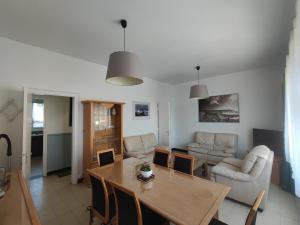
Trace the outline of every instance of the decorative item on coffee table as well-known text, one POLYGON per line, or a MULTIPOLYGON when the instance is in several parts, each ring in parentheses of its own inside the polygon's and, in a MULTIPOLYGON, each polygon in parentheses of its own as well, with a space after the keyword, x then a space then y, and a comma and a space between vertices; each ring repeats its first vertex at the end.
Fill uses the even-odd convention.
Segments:
POLYGON ((137 174, 137 179, 143 181, 143 182, 147 182, 153 180, 155 176, 154 175, 150 165, 148 164, 144 164, 140 167, 139 172, 138 176, 137 174))

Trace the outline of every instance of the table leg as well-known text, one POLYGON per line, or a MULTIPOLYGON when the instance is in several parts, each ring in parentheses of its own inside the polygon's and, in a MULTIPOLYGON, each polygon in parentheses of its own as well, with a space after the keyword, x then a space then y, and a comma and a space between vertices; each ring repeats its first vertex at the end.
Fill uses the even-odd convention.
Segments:
POLYGON ((202 175, 203 177, 207 177, 208 175, 208 169, 206 161, 202 166, 202 175))

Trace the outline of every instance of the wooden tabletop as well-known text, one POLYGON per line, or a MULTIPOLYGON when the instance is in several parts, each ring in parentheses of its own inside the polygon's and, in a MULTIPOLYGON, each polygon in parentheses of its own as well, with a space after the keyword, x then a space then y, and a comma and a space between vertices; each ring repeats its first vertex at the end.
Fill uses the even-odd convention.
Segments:
POLYGON ((41 225, 35 208, 24 179, 23 178, 21 171, 16 171, 9 174, 9 182, 5 189, 6 193, 4 197, 0 199, 0 225, 41 225))
POLYGON ((227 186, 189 175, 184 174, 173 170, 152 164, 152 169, 155 175, 155 179, 150 182, 146 183, 136 180, 137 168, 144 162, 135 158, 129 158, 124 160, 116 162, 113 164, 88 170, 88 172, 96 176, 102 176, 108 182, 114 182, 122 186, 135 192, 140 201, 175 224, 182 225, 208 225, 210 221, 217 212, 220 205, 228 193, 230 188, 227 186))

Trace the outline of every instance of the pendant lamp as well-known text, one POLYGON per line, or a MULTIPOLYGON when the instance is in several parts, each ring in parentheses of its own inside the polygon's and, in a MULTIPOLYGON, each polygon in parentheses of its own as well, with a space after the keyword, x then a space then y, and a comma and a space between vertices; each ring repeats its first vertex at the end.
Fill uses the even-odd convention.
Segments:
POLYGON ((208 89, 207 91, 207 86, 205 85, 200 84, 199 78, 199 74, 200 66, 197 66, 196 68, 198 75, 198 84, 196 85, 191 86, 190 91, 190 99, 205 99, 209 98, 208 89))
POLYGON ((140 64, 139 59, 137 55, 131 52, 126 51, 125 45, 126 43, 125 29, 127 26, 127 21, 123 19, 119 22, 124 30, 124 50, 122 51, 115 52, 110 55, 108 65, 106 78, 106 82, 110 83, 111 84, 123 86, 127 86, 138 85, 143 83, 143 81, 139 76, 141 75, 140 64))

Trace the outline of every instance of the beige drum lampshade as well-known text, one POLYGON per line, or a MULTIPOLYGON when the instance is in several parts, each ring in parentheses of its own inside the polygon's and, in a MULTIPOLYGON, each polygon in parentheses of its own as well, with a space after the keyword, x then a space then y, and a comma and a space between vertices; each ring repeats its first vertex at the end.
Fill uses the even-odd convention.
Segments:
POLYGON ((195 85, 191 86, 190 91, 190 99, 205 99, 209 98, 208 89, 207 91, 207 87, 208 86, 204 85, 198 84, 200 85, 195 85))
POLYGON ((140 63, 138 58, 136 54, 130 52, 124 51, 119 51, 111 54, 110 56, 107 70, 106 81, 111 84, 119 85, 124 86, 128 86, 142 84, 143 80, 139 77, 141 74, 140 67, 140 63))

